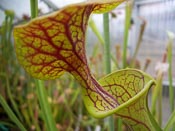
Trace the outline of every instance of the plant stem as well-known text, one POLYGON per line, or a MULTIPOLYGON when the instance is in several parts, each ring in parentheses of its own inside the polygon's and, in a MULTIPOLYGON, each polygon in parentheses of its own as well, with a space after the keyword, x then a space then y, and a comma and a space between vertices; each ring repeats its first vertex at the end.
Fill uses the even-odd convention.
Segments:
POLYGON ((10 108, 3 97, 0 95, 0 103, 4 109, 7 113, 10 119, 19 127, 21 131, 27 131, 25 128, 16 116, 10 108))
POLYGON ((38 123, 36 118, 35 120, 33 108, 32 106, 34 105, 33 101, 30 101, 28 98, 27 103, 28 106, 29 104, 28 109, 29 116, 31 117, 32 125, 33 123, 36 129, 34 130, 36 131, 40 131, 40 129, 38 123))
POLYGON ((31 12, 31 17, 32 19, 38 16, 38 0, 30 0, 31 12))
POLYGON ((104 27, 104 37, 105 45, 103 46, 105 46, 104 50, 105 54, 105 71, 107 74, 111 72, 111 68, 110 53, 110 39, 109 24, 109 15, 110 14, 106 13, 103 15, 104 25, 103 23, 104 27))
POLYGON ((142 40, 145 28, 146 24, 145 20, 144 19, 140 19, 142 20, 142 23, 140 27, 138 40, 136 46, 133 57, 132 56, 131 65, 132 68, 135 67, 135 63, 136 57, 138 53, 142 40))
MULTIPOLYGON (((160 89, 158 99, 158 123, 161 128, 162 124, 162 80, 161 82, 160 89)), ((163 78, 163 75, 162 76, 163 78)))
POLYGON ((122 131, 122 119, 120 118, 118 118, 117 125, 118 126, 117 129, 118 131, 122 131))
POLYGON ((170 40, 168 44, 168 60, 169 66, 168 73, 169 83, 169 87, 170 99, 171 113, 174 109, 174 89, 172 83, 173 83, 172 78, 172 42, 174 41, 170 40))
POLYGON ((123 53, 123 57, 122 55, 123 59, 122 61, 123 63, 123 68, 126 68, 127 66, 127 62, 126 64, 127 58, 127 53, 128 39, 130 24, 130 22, 132 10, 132 1, 128 1, 127 3, 126 1, 125 16, 125 23, 124 38, 123 53))
POLYGON ((13 48, 10 41, 11 41, 11 37, 13 26, 13 22, 15 14, 14 13, 12 10, 6 10, 5 13, 7 17, 8 20, 9 18, 9 21, 7 21, 8 25, 7 26, 7 34, 8 32, 7 37, 7 41, 9 44, 10 46, 11 44, 11 50, 13 48))
MULTIPOLYGON (((103 22, 104 30, 104 43, 105 43, 104 45, 105 49, 104 47, 105 57, 105 70, 106 74, 109 74, 111 71, 111 62, 110 57, 111 59, 110 54, 110 39, 109 24, 109 14, 107 13, 106 12, 103 16, 103 20, 104 24, 103 22)), ((114 131, 114 121, 113 116, 109 116, 109 117, 105 119, 110 123, 108 123, 108 127, 109 131, 114 131)))
POLYGON ((93 19, 91 18, 89 22, 89 26, 90 26, 92 30, 95 34, 99 40, 102 45, 104 45, 105 42, 102 36, 97 28, 97 27, 93 19))
POLYGON ((23 119, 20 112, 19 111, 16 103, 12 95, 10 88, 9 80, 8 75, 4 73, 0 73, 0 76, 4 77, 6 82, 7 93, 9 97, 9 99, 15 112, 21 121, 23 120, 23 119))
POLYGON ((151 123, 156 131, 163 131, 159 125, 158 124, 154 117, 149 110, 147 112, 150 119, 151 123))
MULTIPOLYGON (((168 55, 168 61, 169 65, 168 72, 169 85, 169 89, 170 101, 170 109, 172 113, 174 110, 174 91, 173 84, 172 69, 172 52, 173 46, 174 34, 170 32, 168 32, 168 34, 169 40, 167 49, 168 55)), ((173 125, 173 129, 171 130, 175 130, 175 125, 173 125)))
MULTIPOLYGON (((39 101, 40 107, 41 105, 41 110, 43 114, 44 122, 45 120, 47 130, 50 131, 57 131, 56 124, 53 118, 51 110, 51 107, 48 102, 46 90, 43 85, 43 82, 39 80, 37 80, 35 79, 36 86, 37 90, 37 94, 39 101)), ((31 8, 31 18, 34 18, 38 16, 38 0, 30 0, 31 8)))
POLYGON ((162 89, 161 90, 162 86, 161 88, 162 84, 163 73, 160 69, 157 73, 157 77, 156 82, 157 80, 157 85, 155 86, 152 92, 152 97, 151 108, 151 112, 154 117, 156 116, 156 100, 157 102, 159 95, 160 97, 160 93, 162 89))
POLYGON ((42 81, 38 80, 35 80, 37 91, 37 93, 39 101, 41 108, 42 113, 44 120, 46 123, 46 127, 48 131, 57 131, 56 126, 56 124, 53 118, 50 106, 48 102, 46 90, 44 86, 42 81))
POLYGON ((164 131, 170 131, 170 129, 173 125, 175 122, 175 110, 174 110, 169 119, 164 129, 164 131))

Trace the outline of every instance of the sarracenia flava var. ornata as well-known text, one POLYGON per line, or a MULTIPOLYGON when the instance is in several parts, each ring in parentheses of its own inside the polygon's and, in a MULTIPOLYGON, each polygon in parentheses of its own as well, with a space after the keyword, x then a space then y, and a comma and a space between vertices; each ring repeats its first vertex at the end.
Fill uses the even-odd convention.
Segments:
POLYGON ((25 70, 34 77, 40 79, 56 79, 65 71, 71 73, 81 84, 83 88, 83 92, 84 102, 90 114, 98 118, 105 117, 114 113, 118 116, 123 118, 128 124, 130 129, 137 130, 155 130, 150 119, 146 99, 148 90, 154 82, 151 77, 140 71, 131 69, 122 70, 111 74, 103 78, 98 82, 92 75, 88 66, 85 51, 85 36, 88 20, 91 13, 104 13, 113 9, 125 0, 89 0, 89 1, 77 4, 67 6, 53 13, 32 20, 27 24, 15 27, 14 30, 15 47, 18 60, 25 70))

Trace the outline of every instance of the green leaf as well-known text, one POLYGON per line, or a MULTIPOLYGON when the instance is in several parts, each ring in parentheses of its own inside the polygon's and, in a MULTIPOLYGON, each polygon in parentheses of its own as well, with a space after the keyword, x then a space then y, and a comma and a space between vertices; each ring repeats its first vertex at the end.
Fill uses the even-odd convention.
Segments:
POLYGON ((92 0, 85 2, 81 3, 67 6, 60 10, 49 15, 36 18, 32 20, 27 24, 15 27, 14 32, 15 47, 18 60, 25 70, 34 77, 40 79, 56 79, 66 71, 72 74, 79 82, 83 86, 85 90, 91 94, 98 94, 99 99, 105 102, 110 108, 114 108, 117 103, 115 99, 109 93, 104 90, 94 78, 91 73, 88 65, 85 50, 85 35, 87 27, 89 17, 91 13, 104 13, 109 11, 113 9, 120 4, 126 0, 103 0, 105 1, 97 0, 92 0))
POLYGON ((36 78, 43 79, 53 79, 57 78, 65 71, 71 73, 83 87, 83 94, 85 105, 92 116, 99 118, 105 117, 114 113, 118 116, 123 118, 128 124, 131 130, 154 130, 159 128, 154 120, 151 116, 147 106, 147 96, 149 88, 156 82, 152 78, 139 70, 129 69, 118 71, 103 78, 98 82, 93 76, 87 63, 85 48, 85 36, 88 20, 91 13, 104 13, 113 9, 125 0, 92 0, 81 3, 67 6, 58 11, 46 16, 39 17, 22 26, 15 27, 14 31, 15 47, 17 56, 20 63, 29 74, 36 78))
POLYGON ((105 101, 100 99, 98 94, 92 93, 91 94, 88 90, 84 90, 84 98, 85 104, 90 114, 94 116, 94 117, 101 118, 108 116, 112 114, 116 114, 117 116, 122 118, 127 124, 129 128, 135 131, 136 130, 143 130, 147 131, 149 130, 154 131, 157 126, 153 124, 154 119, 150 117, 149 111, 147 103, 147 98, 148 92, 151 86, 155 83, 154 79, 143 72, 135 69, 124 69, 110 74, 99 80, 100 85, 117 101, 117 105, 114 107, 109 106, 110 103, 106 103, 105 101))
MULTIPOLYGON (((55 12, 45 16, 39 17, 32 19, 29 23, 15 27, 13 32, 14 36, 16 54, 19 61, 26 71, 34 77, 40 79, 53 79, 57 78, 65 72, 63 71, 67 71, 74 75, 79 81, 81 77, 86 77, 86 74, 90 74, 88 69, 85 51, 85 35, 87 27, 89 16, 93 13, 103 13, 109 11, 113 9, 120 4, 126 0, 107 0, 103 1, 99 0, 93 0, 87 1, 82 3, 70 5, 63 8, 55 12)), ((82 78, 86 80, 86 78, 82 78)))
POLYGON ((4 98, 0 95, 0 103, 4 109, 7 113, 7 114, 12 121, 16 124, 21 131, 27 131, 23 125, 16 116, 6 102, 4 98))

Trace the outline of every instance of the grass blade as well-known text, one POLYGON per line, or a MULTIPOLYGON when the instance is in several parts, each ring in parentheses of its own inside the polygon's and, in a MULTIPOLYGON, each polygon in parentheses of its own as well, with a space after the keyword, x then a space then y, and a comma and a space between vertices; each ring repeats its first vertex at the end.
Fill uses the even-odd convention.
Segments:
POLYGON ((25 128, 16 116, 10 108, 3 97, 0 95, 0 103, 4 109, 7 113, 7 114, 12 121, 19 127, 21 131, 27 131, 25 128))
POLYGON ((48 102, 46 90, 44 86, 43 87, 43 82, 40 80, 35 80, 37 91, 37 95, 39 100, 39 104, 40 104, 43 117, 46 124, 46 127, 48 131, 57 131, 56 126, 56 124, 53 118, 50 106, 48 102))

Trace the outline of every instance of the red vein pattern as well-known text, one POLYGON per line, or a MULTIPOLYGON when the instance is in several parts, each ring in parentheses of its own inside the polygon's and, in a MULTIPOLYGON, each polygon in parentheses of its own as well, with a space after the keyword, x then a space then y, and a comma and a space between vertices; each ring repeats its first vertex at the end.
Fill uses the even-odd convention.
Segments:
MULTIPOLYGON (((115 73, 113 73, 106 77, 102 78, 99 82, 104 88, 107 92, 114 96, 120 106, 121 105, 126 104, 124 107, 116 109, 116 115, 124 119, 125 122, 129 123, 129 129, 135 131, 150 131, 154 129, 154 128, 151 123, 148 113, 149 111, 147 105, 147 96, 150 86, 146 85, 152 78, 149 76, 140 71, 132 69, 125 69, 127 70, 122 70, 115 73), (147 90, 143 91, 145 87, 146 89, 147 90), (139 93, 143 93, 140 96, 139 93), (135 100, 135 96, 139 96, 136 98, 135 100), (131 100, 130 101, 130 102, 127 101, 131 100)), ((150 85, 154 84, 154 82, 150 85)))
MULTIPOLYGON (((140 92, 148 81, 141 72, 138 72, 135 70, 128 69, 128 71, 122 71, 119 73, 114 73, 114 77, 111 73, 110 77, 106 77, 100 81, 100 85, 93 77, 89 69, 87 62, 85 50, 85 35, 88 21, 89 17, 92 12, 97 13, 103 13, 111 10, 124 1, 125 0, 106 0, 102 1, 98 0, 90 0, 90 1, 78 4, 68 6, 60 10, 49 15, 37 18, 26 24, 21 26, 15 27, 14 31, 15 47, 17 56, 20 63, 29 74, 36 78, 43 79, 56 79, 66 71, 70 73, 80 82, 83 87, 84 102, 89 112, 96 117, 104 117, 111 114, 116 110, 122 105, 127 102, 140 92)), ((143 128, 147 129, 148 125, 146 124, 147 118, 140 120, 136 119, 133 115, 136 115, 135 111, 146 112, 145 106, 146 106, 145 100, 140 99, 138 103, 134 101, 133 103, 128 104, 128 107, 118 111, 116 114, 119 116, 124 117, 127 121, 131 122, 130 128, 139 127, 135 129, 143 128)))
POLYGON ((16 51, 18 59, 28 73, 29 73, 34 77, 41 79, 55 79, 65 71, 69 72, 84 86, 88 93, 87 94, 89 98, 93 102, 96 107, 98 102, 104 101, 103 102, 109 110, 117 106, 116 100, 100 86, 92 76, 88 67, 86 58, 85 53, 85 34, 87 26, 88 19, 91 13, 94 12, 98 13, 99 11, 102 12, 108 11, 110 9, 115 7, 124 0, 118 0, 116 1, 112 0, 108 2, 96 3, 90 1, 75 5, 71 5, 66 7, 59 11, 49 15, 35 19, 25 25, 19 26, 14 29, 14 34, 16 51), (98 99, 96 100, 92 99, 94 94, 98 99), (110 6, 106 5, 110 4, 110 6))

